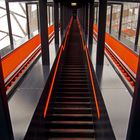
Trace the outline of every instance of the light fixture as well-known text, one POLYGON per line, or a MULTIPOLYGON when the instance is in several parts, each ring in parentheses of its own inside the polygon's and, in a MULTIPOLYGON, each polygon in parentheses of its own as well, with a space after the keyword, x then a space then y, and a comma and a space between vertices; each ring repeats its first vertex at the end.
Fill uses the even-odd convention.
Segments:
POLYGON ((77 3, 71 3, 71 6, 77 6, 77 3))

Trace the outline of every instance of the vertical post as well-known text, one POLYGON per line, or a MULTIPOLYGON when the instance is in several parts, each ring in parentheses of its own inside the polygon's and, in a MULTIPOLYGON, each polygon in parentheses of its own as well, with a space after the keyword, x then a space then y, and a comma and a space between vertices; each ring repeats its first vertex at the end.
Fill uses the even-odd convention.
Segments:
POLYGON ((40 31, 41 41, 42 57, 42 64, 44 65, 48 65, 50 64, 49 59, 49 50, 48 35, 48 28, 47 13, 47 1, 41 0, 39 0, 39 9, 40 25, 40 31))
POLYGON ((134 46, 134 51, 137 51, 138 47, 138 43, 140 31, 140 5, 139 5, 138 18, 137 23, 136 36, 134 46))
POLYGON ((12 128, 11 123, 9 111, 7 98, 5 86, 4 81, 2 67, 1 60, 1 56, 0 59, 0 136, 1 140, 14 140, 12 128))
POLYGON ((105 36, 106 24, 106 20, 107 4, 107 0, 101 1, 103 0, 100 0, 99 3, 99 14, 98 29, 98 33, 97 48, 97 54, 96 61, 96 65, 102 66, 104 63, 104 54, 105 40, 105 36))
POLYGON ((93 43, 93 31, 94 17, 94 1, 90 2, 90 3, 89 7, 90 5, 90 11, 89 16, 90 14, 89 19, 89 35, 88 39, 89 39, 88 43, 88 47, 91 48, 93 43))
POLYGON ((28 4, 26 2, 26 15, 27 23, 27 27, 28 39, 30 39, 30 32, 29 21, 29 17, 28 8, 28 4))
POLYGON ((6 1, 5 3, 6 7, 7 19, 8 24, 9 36, 11 48, 13 51, 14 47, 13 39, 12 32, 11 22, 10 15, 9 4, 10 3, 6 1))
POLYGON ((59 11, 58 2, 54 2, 54 19, 55 31, 54 29, 55 33, 55 44, 57 48, 59 45, 59 11))
POLYGON ((110 16, 110 23, 109 28, 109 32, 111 35, 112 23, 112 18, 113 6, 111 4, 110 16))
POLYGON ((118 40, 120 40, 121 36, 122 24, 123 12, 123 3, 121 6, 120 18, 119 27, 118 40))
POLYGON ((63 24, 64 20, 63 22, 64 18, 63 20, 63 13, 64 15, 63 10, 63 6, 61 2, 60 5, 60 17, 61 29, 61 39, 63 39, 64 26, 64 22, 63 24))
POLYGON ((140 83, 140 54, 139 56, 139 60, 137 74, 136 78, 136 82, 134 91, 132 104, 130 117, 129 122, 129 124, 127 134, 127 139, 125 140, 136 140, 140 139, 140 131, 139 133, 140 127, 140 108, 139 110, 140 104, 140 85, 139 87, 140 83))

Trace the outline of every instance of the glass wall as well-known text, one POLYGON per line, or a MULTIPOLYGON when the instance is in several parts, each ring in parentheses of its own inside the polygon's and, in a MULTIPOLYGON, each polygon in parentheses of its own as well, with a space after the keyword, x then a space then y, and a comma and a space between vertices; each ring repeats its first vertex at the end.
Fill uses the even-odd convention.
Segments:
POLYGON ((94 24, 97 24, 98 20, 98 7, 95 7, 94 14, 94 24))
POLYGON ((30 37, 32 37, 38 34, 38 25, 39 27, 38 23, 39 25, 38 20, 39 20, 38 17, 38 12, 37 8, 38 10, 37 6, 39 5, 35 4, 28 4, 28 9, 29 23, 30 37))
POLYGON ((107 6, 107 10, 106 23, 106 31, 109 32, 110 22, 110 18, 111 6, 107 6))
POLYGON ((9 4, 10 16, 12 31, 13 38, 14 48, 18 47, 21 43, 22 44, 23 41, 24 43, 24 39, 27 35, 27 27, 26 14, 25 3, 14 2, 10 2, 9 4))
POLYGON ((136 34, 137 23, 138 17, 138 4, 136 3, 131 4, 133 3, 126 4, 125 2, 124 7, 123 14, 122 25, 121 40, 123 42, 132 49, 134 49, 134 45, 136 34))
POLYGON ((7 17, 6 10, 5 1, 0 1, 0 51, 7 46, 11 45, 10 44, 9 33, 7 21, 7 17))
POLYGON ((120 18, 120 14, 121 6, 119 5, 113 5, 112 18, 112 28, 111 32, 112 30, 112 35, 116 38, 118 38, 119 26, 120 18))

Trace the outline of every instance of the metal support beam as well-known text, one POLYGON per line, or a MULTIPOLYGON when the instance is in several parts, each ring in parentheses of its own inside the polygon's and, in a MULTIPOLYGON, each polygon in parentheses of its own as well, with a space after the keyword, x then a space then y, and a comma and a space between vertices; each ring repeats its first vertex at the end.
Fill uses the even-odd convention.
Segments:
POLYGON ((3 74, 1 60, 1 56, 0 59, 0 139, 3 140, 14 140, 12 128, 11 123, 9 111, 7 98, 6 91, 5 87, 3 74))
POLYGON ((136 78, 136 82, 134 91, 132 104, 130 117, 129 121, 129 125, 127 135, 127 139, 125 140, 136 140, 140 139, 140 130, 139 132, 140 128, 140 107, 139 109, 140 105, 140 54, 139 56, 139 60, 137 74, 136 78))
POLYGON ((89 49, 92 48, 93 40, 93 31, 94 17, 94 1, 92 1, 89 6, 90 6, 90 11, 89 16, 90 14, 89 19, 89 33, 88 40, 89 38, 88 45, 89 49))
POLYGON ((134 51, 137 51, 138 47, 138 43, 140 31, 140 4, 139 6, 138 17, 137 24, 136 35, 134 47, 134 51))
POLYGON ((12 29, 10 16, 9 3, 7 2, 5 2, 6 7, 7 19, 8 24, 9 36, 11 49, 13 50, 14 48, 13 38, 12 33, 12 29))
POLYGON ((99 14, 98 29, 98 33, 97 48, 97 54, 96 61, 96 65, 99 65, 100 66, 104 64, 104 55, 105 39, 106 24, 106 20, 107 4, 107 0, 101 1, 103 0, 100 0, 99 5, 99 14))
POLYGON ((112 15, 113 9, 113 5, 111 5, 110 16, 110 20, 109 31, 110 35, 111 34, 112 24, 112 15))
POLYGON ((54 2, 54 23, 55 31, 54 29, 55 33, 55 44, 57 48, 59 45, 59 7, 58 2, 54 2))
POLYGON ((49 57, 49 50, 48 35, 48 28, 47 13, 47 4, 46 6, 47 1, 41 0, 39 0, 39 9, 40 25, 40 29, 41 41, 42 57, 42 64, 44 65, 48 65, 50 64, 49 57))
POLYGON ((119 29, 118 36, 118 40, 120 40, 121 36, 122 24, 123 12, 123 3, 121 6, 120 16, 119 29))
POLYGON ((28 8, 28 4, 26 2, 26 13, 27 25, 27 29, 28 39, 30 39, 30 32, 29 21, 29 17, 28 8))

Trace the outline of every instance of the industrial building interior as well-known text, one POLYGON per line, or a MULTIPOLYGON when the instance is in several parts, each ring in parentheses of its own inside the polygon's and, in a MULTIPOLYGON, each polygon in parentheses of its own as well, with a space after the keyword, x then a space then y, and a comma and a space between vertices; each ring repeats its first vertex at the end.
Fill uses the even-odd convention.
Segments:
POLYGON ((140 45, 140 0, 62 0, 0 0, 0 81, 0 140, 140 140, 140 95, 140 59, 139 55, 140 45))

